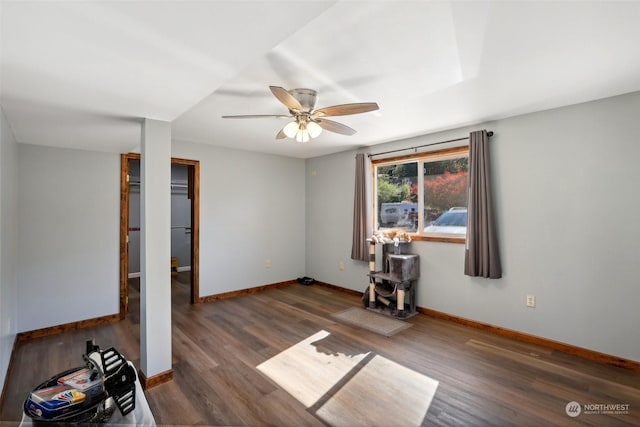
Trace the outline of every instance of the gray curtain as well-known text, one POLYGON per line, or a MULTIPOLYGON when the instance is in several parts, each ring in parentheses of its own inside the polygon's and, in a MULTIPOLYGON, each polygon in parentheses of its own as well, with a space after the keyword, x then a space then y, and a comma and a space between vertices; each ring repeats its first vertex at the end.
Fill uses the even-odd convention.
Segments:
POLYGON ((494 279, 502 277, 496 231, 494 223, 490 179, 489 139, 486 130, 470 132, 469 143, 469 192, 468 215, 464 273, 469 276, 490 278, 494 279))
POLYGON ((369 262, 369 249, 366 239, 371 237, 372 231, 370 208, 371 202, 370 189, 371 163, 368 155, 360 153, 356 155, 355 179, 352 242, 351 259, 369 262))

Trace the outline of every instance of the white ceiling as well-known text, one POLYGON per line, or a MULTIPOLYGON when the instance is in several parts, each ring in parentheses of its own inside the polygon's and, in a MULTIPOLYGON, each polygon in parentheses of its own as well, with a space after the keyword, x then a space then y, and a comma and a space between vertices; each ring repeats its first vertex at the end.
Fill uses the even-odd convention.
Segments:
POLYGON ((640 90, 640 1, 569 2, 321 1, 14 1, 1 0, 1 103, 17 142, 123 153, 139 146, 141 117, 171 121, 173 139, 306 158, 511 116, 640 90), (286 119, 224 120, 222 114, 286 114, 286 108, 270 94, 269 85, 312 88, 319 91, 318 107, 353 102, 379 102, 380 111, 334 119, 359 131, 352 137, 325 132, 307 144, 274 140, 286 119))

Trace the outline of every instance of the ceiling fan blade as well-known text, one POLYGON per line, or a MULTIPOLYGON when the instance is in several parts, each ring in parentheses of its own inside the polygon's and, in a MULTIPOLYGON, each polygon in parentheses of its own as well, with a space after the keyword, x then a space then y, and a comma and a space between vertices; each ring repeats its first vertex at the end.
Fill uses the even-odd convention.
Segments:
POLYGON ((276 136, 277 141, 278 140, 287 138, 287 136, 284 132, 283 129, 280 130, 276 136))
POLYGON ((323 129, 328 131, 345 135, 353 135, 357 131, 347 126, 337 122, 331 120, 323 119, 318 118, 313 120, 315 122, 323 128, 323 129))
POLYGON ((290 118, 294 116, 286 115, 223 115, 222 118, 229 119, 236 119, 255 118, 290 118))
POLYGON ((312 113, 313 115, 318 117, 331 116, 338 116, 356 114, 372 111, 378 110, 379 108, 378 104, 374 102, 369 103, 356 103, 336 105, 322 108, 317 110, 312 113))
POLYGON ((299 112, 303 110, 303 108, 299 101, 292 96, 287 90, 281 87, 275 86, 269 86, 270 89, 274 96, 287 107, 291 111, 299 112))

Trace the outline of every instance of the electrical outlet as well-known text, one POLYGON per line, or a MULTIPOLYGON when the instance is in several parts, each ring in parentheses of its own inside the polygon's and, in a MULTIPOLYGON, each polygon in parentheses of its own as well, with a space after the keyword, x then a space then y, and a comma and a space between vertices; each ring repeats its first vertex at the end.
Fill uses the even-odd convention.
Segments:
POLYGON ((265 262, 265 268, 271 268, 271 260, 269 259, 268 258, 265 262))
POLYGON ((527 295, 526 298, 526 306, 528 307, 535 308, 536 305, 535 300, 535 296, 533 295, 527 295))
POLYGON ((345 265, 344 261, 340 261, 338 266, 341 271, 345 269, 345 265))

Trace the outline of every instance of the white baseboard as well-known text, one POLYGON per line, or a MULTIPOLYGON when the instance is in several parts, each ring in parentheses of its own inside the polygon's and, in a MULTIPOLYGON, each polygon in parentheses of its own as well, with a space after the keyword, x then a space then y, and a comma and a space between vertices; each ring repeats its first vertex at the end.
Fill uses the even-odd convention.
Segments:
POLYGON ((141 274, 140 272, 135 272, 133 273, 129 273, 128 276, 129 279, 134 278, 138 278, 142 275, 141 274))

